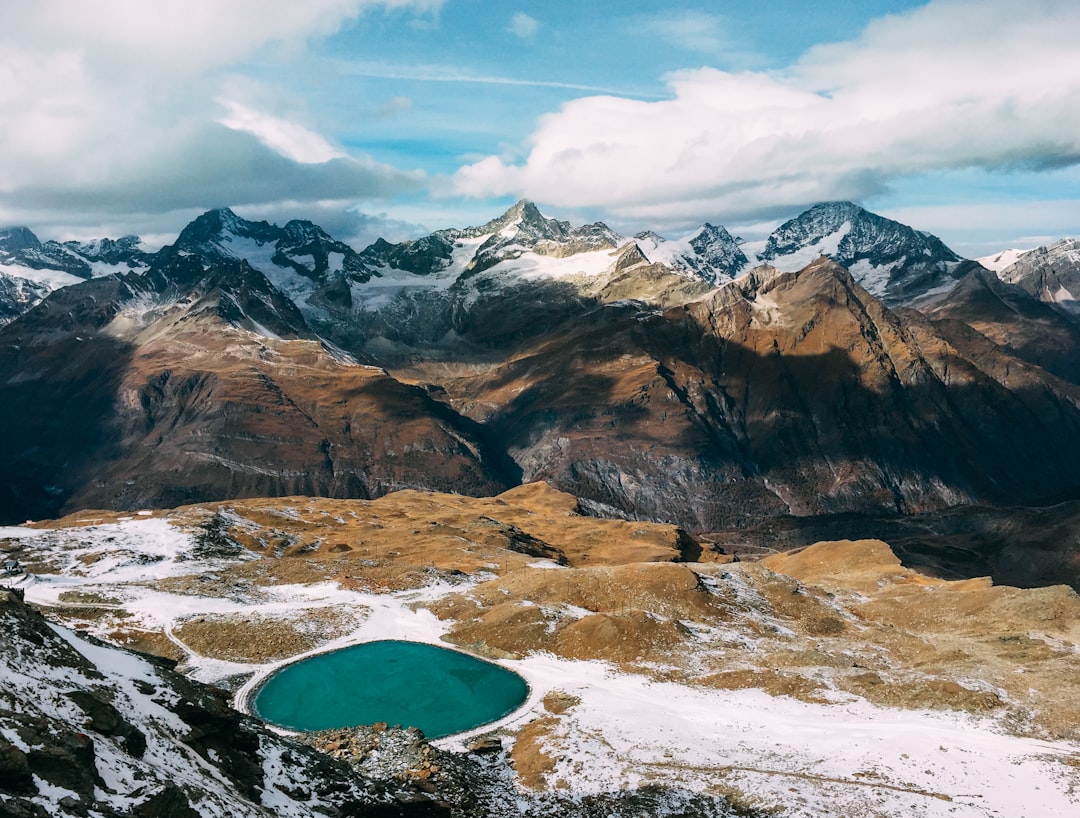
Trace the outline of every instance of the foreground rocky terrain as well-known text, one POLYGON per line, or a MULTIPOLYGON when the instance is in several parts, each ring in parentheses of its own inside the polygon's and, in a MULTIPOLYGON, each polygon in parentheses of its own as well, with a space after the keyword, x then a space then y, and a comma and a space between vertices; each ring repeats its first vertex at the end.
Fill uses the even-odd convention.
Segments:
POLYGON ((282 738, 229 707, 224 691, 196 683, 173 671, 174 663, 116 649, 53 625, 25 604, 20 593, 0 589, 0 623, 5 631, 0 691, 0 816, 74 816, 189 818, 196 816, 303 816, 321 814, 348 816, 396 816, 432 814, 431 810, 409 806, 408 799, 396 798, 394 791, 353 774, 347 765, 282 738))
MULTIPOLYGON (((185 675, 234 690, 242 708, 260 679, 298 654, 376 639, 400 638, 456 645, 518 671, 533 688, 525 707, 492 727, 430 746, 414 733, 383 727, 310 736, 308 742, 351 766, 373 792, 413 792, 429 806, 471 814, 844 815, 1072 815, 1080 797, 1080 598, 1066 586, 1020 590, 981 579, 947 582, 906 569, 882 541, 825 542, 758 561, 738 561, 672 526, 586 517, 578 500, 543 484, 529 484, 488 499, 407 491, 368 501, 302 498, 240 500, 130 515, 92 511, 56 522, 0 530, 0 547, 31 572, 16 581, 36 608, 65 626, 173 659, 185 675)), ((124 719, 143 730, 136 713, 123 710, 124 719)), ((37 684, 59 684, 48 671, 37 684)))

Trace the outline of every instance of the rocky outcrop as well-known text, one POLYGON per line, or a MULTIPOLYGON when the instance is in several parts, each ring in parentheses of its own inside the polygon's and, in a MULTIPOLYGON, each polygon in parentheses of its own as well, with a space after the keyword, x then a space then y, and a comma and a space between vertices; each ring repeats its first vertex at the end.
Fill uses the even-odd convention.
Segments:
POLYGON ((1017 285, 1034 297, 1054 307, 1075 320, 1080 318, 1080 239, 1066 238, 1047 246, 1038 248, 1025 253, 1011 265, 999 272, 1000 278, 1007 283, 1017 285))
POLYGON ((242 818, 268 818, 272 815, 404 816, 441 814, 428 803, 404 803, 386 786, 361 777, 344 764, 275 735, 258 722, 230 708, 225 692, 198 684, 172 671, 169 664, 84 639, 69 631, 51 626, 10 591, 0 589, 0 624, 4 629, 0 680, 0 816, 145 816, 149 818, 183 818, 211 814, 242 818))

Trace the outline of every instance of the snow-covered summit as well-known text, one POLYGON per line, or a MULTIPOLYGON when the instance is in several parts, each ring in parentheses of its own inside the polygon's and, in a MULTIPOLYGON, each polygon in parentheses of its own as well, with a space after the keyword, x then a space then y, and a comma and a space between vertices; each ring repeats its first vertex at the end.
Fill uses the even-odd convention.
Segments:
POLYGON ((1023 249, 1009 248, 996 253, 981 257, 976 260, 981 266, 996 273, 999 273, 1016 263, 1022 257, 1030 251, 1030 249, 1023 249))
POLYGON ((695 277, 715 286, 730 280, 750 266, 750 262, 740 245, 740 240, 732 236, 724 227, 705 223, 691 234, 675 240, 667 240, 651 231, 646 231, 636 236, 639 246, 651 261, 664 264, 676 271, 695 277))
POLYGON ((998 271, 999 277, 1005 282, 1018 285, 1030 294, 1073 316, 1080 316, 1080 239, 1064 238, 1054 243, 1025 252, 1012 264, 998 271))
POLYGON ((954 284, 956 279, 953 274, 961 258, 934 236, 870 212, 851 202, 829 202, 816 205, 777 228, 769 237, 757 259, 784 271, 795 272, 824 254, 849 269, 856 280, 873 295, 893 303, 906 301, 925 292, 954 284))
POLYGON ((115 273, 146 270, 150 256, 144 249, 138 237, 129 236, 116 240, 105 238, 85 242, 69 241, 62 243, 52 240, 42 242, 28 227, 18 226, 0 229, 0 326, 31 308, 56 289, 89 279, 115 273))
POLYGON ((478 273, 505 262, 517 260, 528 254, 562 259, 579 254, 614 250, 622 243, 623 239, 602 222, 576 227, 567 222, 544 216, 534 203, 522 199, 500 216, 481 225, 459 229, 444 229, 412 241, 392 244, 381 239, 365 249, 361 255, 371 264, 416 275, 478 273))

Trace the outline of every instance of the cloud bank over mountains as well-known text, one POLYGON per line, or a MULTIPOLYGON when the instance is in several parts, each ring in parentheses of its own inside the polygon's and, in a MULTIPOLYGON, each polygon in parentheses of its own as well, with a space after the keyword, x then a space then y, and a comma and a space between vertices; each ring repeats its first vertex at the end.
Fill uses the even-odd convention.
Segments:
POLYGON ((0 5, 0 105, 5 113, 5 128, 0 131, 0 222, 27 220, 27 212, 66 212, 73 217, 85 207, 116 215, 119 219, 218 204, 261 204, 276 200, 353 202, 415 188, 422 175, 376 162, 366 155, 349 155, 305 122, 303 101, 237 76, 237 65, 268 50, 287 55, 302 53, 309 39, 329 35, 368 8, 412 7, 419 12, 437 10, 441 0, 313 0, 301 4, 285 0, 241 0, 224 4, 208 0, 165 0, 153 3, 117 0, 89 4, 71 0, 46 0, 33 4, 0 5))
POLYGON ((943 0, 912 11, 875 20, 856 41, 814 47, 795 65, 783 71, 727 72, 707 67, 673 73, 667 78, 673 99, 651 102, 604 96, 578 98, 540 120, 521 157, 491 156, 462 168, 454 177, 455 191, 471 196, 522 195, 562 207, 606 209, 625 219, 682 220, 708 211, 720 218, 774 215, 817 200, 862 199, 880 193, 895 179, 933 171, 968 168, 1003 169, 1054 169, 1080 162, 1080 7, 1056 2, 1018 2, 1014 0, 943 0))
MULTIPOLYGON (((226 4, 205 0, 100 0, 0 4, 0 224, 29 224, 49 237, 66 238, 133 232, 164 237, 207 208, 228 205, 275 220, 318 215, 351 239, 378 229, 358 208, 382 214, 397 230, 431 212, 439 225, 497 206, 489 200, 528 197, 558 211, 606 219, 621 227, 683 228, 703 222, 772 224, 819 200, 866 200, 928 175, 971 172, 1056 179, 1059 190, 1042 194, 1041 204, 1064 200, 1065 228, 1080 222, 1080 199, 1068 190, 1080 160, 1080 6, 1048 0, 938 0, 874 20, 853 40, 815 46, 783 68, 754 52, 767 44, 739 35, 738 19, 761 11, 735 3, 720 16, 677 3, 662 14, 603 3, 583 13, 575 4, 552 3, 535 17, 518 8, 449 0, 237 0, 226 4), (627 31, 664 49, 680 44, 687 67, 665 74, 666 87, 625 79, 627 31), (599 17, 612 42, 581 54, 582 22, 599 17), (389 67, 372 43, 380 37, 402 53, 389 67), (430 140, 440 132, 452 146, 441 158, 430 140), (350 107, 333 94, 355 88, 350 107), (567 74, 567 52, 582 55, 567 74), (604 89, 640 87, 638 96, 604 89), (432 43, 448 43, 447 50, 430 53, 432 43), (517 122, 511 138, 501 124, 517 122)), ((1000 208, 1001 225, 1039 211, 1004 199, 974 202, 1000 208)), ((940 180, 935 195, 916 203, 961 225, 956 207, 946 213, 940 180)), ((910 195, 884 209, 894 216, 913 203, 910 195)), ((853 15, 825 4, 816 15, 853 15)), ((1031 224, 1017 229, 1051 231, 1056 226, 1031 224)))

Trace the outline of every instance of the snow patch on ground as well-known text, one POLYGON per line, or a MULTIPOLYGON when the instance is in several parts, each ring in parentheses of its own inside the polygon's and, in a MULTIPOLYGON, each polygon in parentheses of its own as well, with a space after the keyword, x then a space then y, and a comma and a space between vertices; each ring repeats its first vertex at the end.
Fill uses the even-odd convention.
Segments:
MULTIPOLYGON (((901 816, 1074 816, 1080 812, 1080 770, 1063 762, 1080 758, 1080 745, 1012 737, 995 721, 958 714, 886 709, 846 695, 831 704, 808 703, 755 690, 722 690, 649 680, 598 661, 574 661, 543 654, 498 663, 524 676, 532 691, 526 705, 483 733, 498 727, 511 733, 544 712, 541 701, 548 692, 561 691, 581 700, 557 719, 543 743, 545 753, 558 760, 547 781, 582 795, 658 782, 702 792, 730 786, 763 807, 776 806, 790 816, 850 815, 901 816)), ((436 578, 420 590, 374 593, 344 589, 333 583, 238 588, 226 598, 164 591, 156 585, 161 578, 210 573, 221 561, 192 558, 196 537, 160 518, 134 518, 108 524, 58 531, 11 527, 0 529, 0 537, 20 540, 61 572, 24 583, 27 601, 61 606, 60 592, 75 589, 113 598, 146 627, 162 627, 168 635, 186 618, 200 614, 280 615, 333 605, 365 613, 351 632, 320 647, 319 652, 366 641, 402 639, 439 644, 449 625, 423 607, 464 587, 436 578)), ((131 680, 149 678, 154 669, 138 657, 109 653, 57 627, 56 632, 72 647, 131 687, 130 700, 148 709, 140 718, 171 719, 160 707, 137 695, 131 680)), ((252 674, 235 699, 244 708, 257 684, 285 662, 245 665, 190 655, 183 665, 192 677, 211 682, 241 673, 252 674)), ((286 815, 290 808, 275 788, 267 788, 262 802, 286 815)), ((11 667, 0 669, 0 681, 18 690, 23 677, 11 667)), ((747 586, 734 589, 748 610, 756 605, 747 586)), ((444 748, 462 749, 465 736, 440 740, 444 748)), ((120 760, 113 780, 120 792, 127 783, 120 760)), ((586 612, 566 607, 560 616, 577 616, 586 612)), ((167 747, 151 747, 168 764, 167 747)), ((269 752, 267 770, 282 768, 269 752)))

